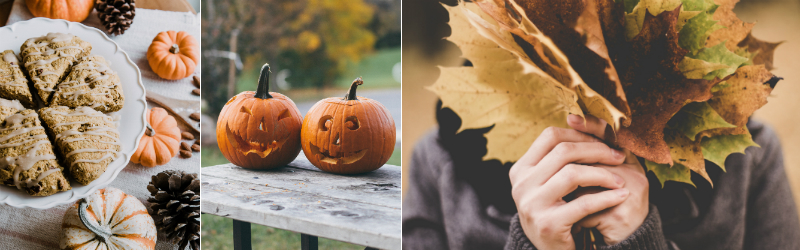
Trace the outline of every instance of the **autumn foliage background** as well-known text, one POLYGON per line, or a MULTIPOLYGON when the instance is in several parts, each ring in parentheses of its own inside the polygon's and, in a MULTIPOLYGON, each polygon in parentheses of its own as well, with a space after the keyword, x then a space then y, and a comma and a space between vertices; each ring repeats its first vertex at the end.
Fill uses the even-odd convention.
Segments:
MULTIPOLYGON (((463 63, 459 49, 454 44, 440 39, 450 35, 450 29, 447 25, 447 14, 437 1, 425 0, 405 0, 404 5, 404 48, 403 52, 404 66, 403 76, 405 80, 403 89, 404 115, 416 117, 413 121, 407 118, 404 122, 404 161, 409 162, 413 146, 418 138, 435 126, 436 96, 422 88, 432 84, 440 76, 436 64, 448 67, 459 66, 463 63)), ((757 22, 752 34, 760 39, 768 41, 787 41, 775 51, 775 69, 773 73, 786 79, 778 85, 769 98, 769 103, 755 114, 754 118, 765 121, 774 127, 780 136, 786 160, 786 169, 793 186, 795 197, 800 197, 800 158, 800 132, 796 128, 800 118, 800 105, 799 98, 791 96, 800 89, 797 84, 800 74, 796 73, 797 63, 793 59, 800 55, 800 47, 796 46, 800 38, 794 31, 800 28, 800 20, 794 12, 800 5, 797 1, 768 1, 742 0, 734 10, 739 18, 747 22, 757 22)), ((443 1, 450 6, 455 5, 456 1, 443 1)))

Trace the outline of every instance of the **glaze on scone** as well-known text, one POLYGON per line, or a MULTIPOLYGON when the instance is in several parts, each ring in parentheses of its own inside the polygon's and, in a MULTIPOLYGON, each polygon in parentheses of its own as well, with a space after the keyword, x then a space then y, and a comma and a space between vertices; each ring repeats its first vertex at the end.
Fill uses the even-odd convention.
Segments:
POLYGON ((120 83, 120 79, 118 75, 108 67, 109 65, 103 57, 99 56, 90 56, 78 60, 67 77, 56 88, 56 92, 51 102, 51 106, 66 106, 71 108, 75 108, 81 106, 88 106, 105 113, 118 111, 122 108, 124 101, 124 97, 120 83))
POLYGON ((34 110, 23 109, 11 115, 6 115, 22 106, 12 107, 3 105, 7 100, 0 99, 0 115, 2 119, 0 126, 0 181, 8 185, 25 191, 29 194, 35 196, 46 196, 72 189, 63 174, 63 169, 59 164, 52 146, 37 114, 34 110))
POLYGON ((57 146, 63 157, 65 167, 69 170, 70 176, 78 182, 85 185, 96 179, 105 172, 107 167, 118 155, 121 149, 119 141, 119 134, 116 123, 113 118, 89 107, 84 106, 73 109, 63 106, 43 108, 39 111, 43 121, 46 125, 51 136, 55 141, 57 146))
POLYGON ((31 38, 25 41, 21 47, 20 54, 24 67, 30 77, 37 92, 45 104, 49 105, 52 94, 56 86, 67 74, 71 66, 80 58, 87 56, 91 53, 91 46, 90 44, 71 34, 56 33, 48 33, 46 36, 31 38))
POLYGON ((33 108, 34 102, 28 85, 28 81, 23 72, 20 66, 19 60, 12 50, 7 50, 0 53, 0 98, 3 98, 11 100, 18 100, 25 106, 29 108, 33 108))

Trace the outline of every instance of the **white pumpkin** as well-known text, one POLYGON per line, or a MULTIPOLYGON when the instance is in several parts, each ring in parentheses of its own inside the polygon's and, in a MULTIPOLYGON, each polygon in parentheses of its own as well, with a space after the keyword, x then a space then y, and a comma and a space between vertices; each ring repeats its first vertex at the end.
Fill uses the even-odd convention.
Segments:
POLYGON ((62 225, 62 233, 60 244, 60 249, 72 249, 76 250, 85 249, 129 250, 136 249, 154 249, 157 238, 157 231, 154 221, 143 204, 136 197, 126 194, 118 189, 109 187, 97 191, 90 196, 80 200, 68 209, 64 217, 62 225))

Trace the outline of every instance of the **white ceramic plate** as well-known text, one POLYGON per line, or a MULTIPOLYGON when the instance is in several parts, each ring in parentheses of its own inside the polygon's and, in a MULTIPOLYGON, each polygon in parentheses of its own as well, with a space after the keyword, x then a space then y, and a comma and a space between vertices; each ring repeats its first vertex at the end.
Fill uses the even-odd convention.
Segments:
POLYGON ((34 197, 20 190, 0 184, 0 204, 5 204, 15 207, 28 207, 40 209, 50 208, 57 205, 71 203, 109 185, 126 165, 138 146, 139 141, 145 130, 145 117, 146 107, 145 90, 141 80, 141 76, 139 68, 117 44, 106 36, 102 31, 79 23, 43 18, 35 18, 30 20, 19 22, 0 28, 0 51, 11 50, 18 54, 21 45, 29 38, 43 36, 50 32, 71 33, 92 44, 92 55, 102 55, 110 64, 111 69, 117 72, 121 80, 125 98, 125 102, 122 110, 115 113, 121 117, 119 130, 122 149, 119 155, 108 167, 105 173, 96 180, 85 186, 73 181, 71 190, 44 197, 34 197))

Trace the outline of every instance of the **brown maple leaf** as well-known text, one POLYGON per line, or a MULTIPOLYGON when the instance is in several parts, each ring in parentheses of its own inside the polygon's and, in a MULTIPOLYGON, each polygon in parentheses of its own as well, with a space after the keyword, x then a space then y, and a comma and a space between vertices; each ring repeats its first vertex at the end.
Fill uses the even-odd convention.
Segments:
POLYGON ((678 31, 676 27, 680 10, 680 6, 671 11, 665 11, 656 16, 647 13, 640 33, 629 42, 630 51, 621 57, 618 69, 626 73, 621 77, 632 113, 630 126, 619 130, 617 142, 619 146, 631 150, 634 154, 654 162, 664 164, 672 164, 670 150, 664 137, 664 128, 672 116, 676 113, 688 102, 707 101, 711 96, 711 89, 719 80, 688 79, 678 70, 678 65, 683 59, 687 51, 678 45, 678 31))
POLYGON ((697 138, 708 137, 719 135, 733 135, 744 134, 746 131, 746 124, 750 116, 757 110, 767 103, 767 98, 773 89, 771 84, 767 82, 775 76, 767 70, 764 65, 752 65, 739 68, 734 75, 725 82, 725 87, 714 93, 712 98, 707 103, 726 121, 736 126, 735 128, 720 128, 704 131, 697 135, 697 138))
POLYGON ((741 42, 739 42, 738 46, 747 48, 749 53, 757 53, 753 59, 753 64, 756 65, 763 64, 766 69, 770 71, 774 69, 773 64, 773 60, 774 52, 777 46, 783 43, 783 41, 775 43, 768 42, 759 40, 751 35, 753 34, 749 33, 741 42))
POLYGON ((727 28, 716 30, 710 34, 706 42, 706 47, 712 47, 722 42, 726 42, 726 47, 731 51, 737 51, 739 42, 746 38, 756 23, 748 23, 739 19, 733 11, 734 7, 739 0, 715 0, 714 2, 719 5, 714 14, 713 19, 718 21, 717 25, 721 25, 727 28))

